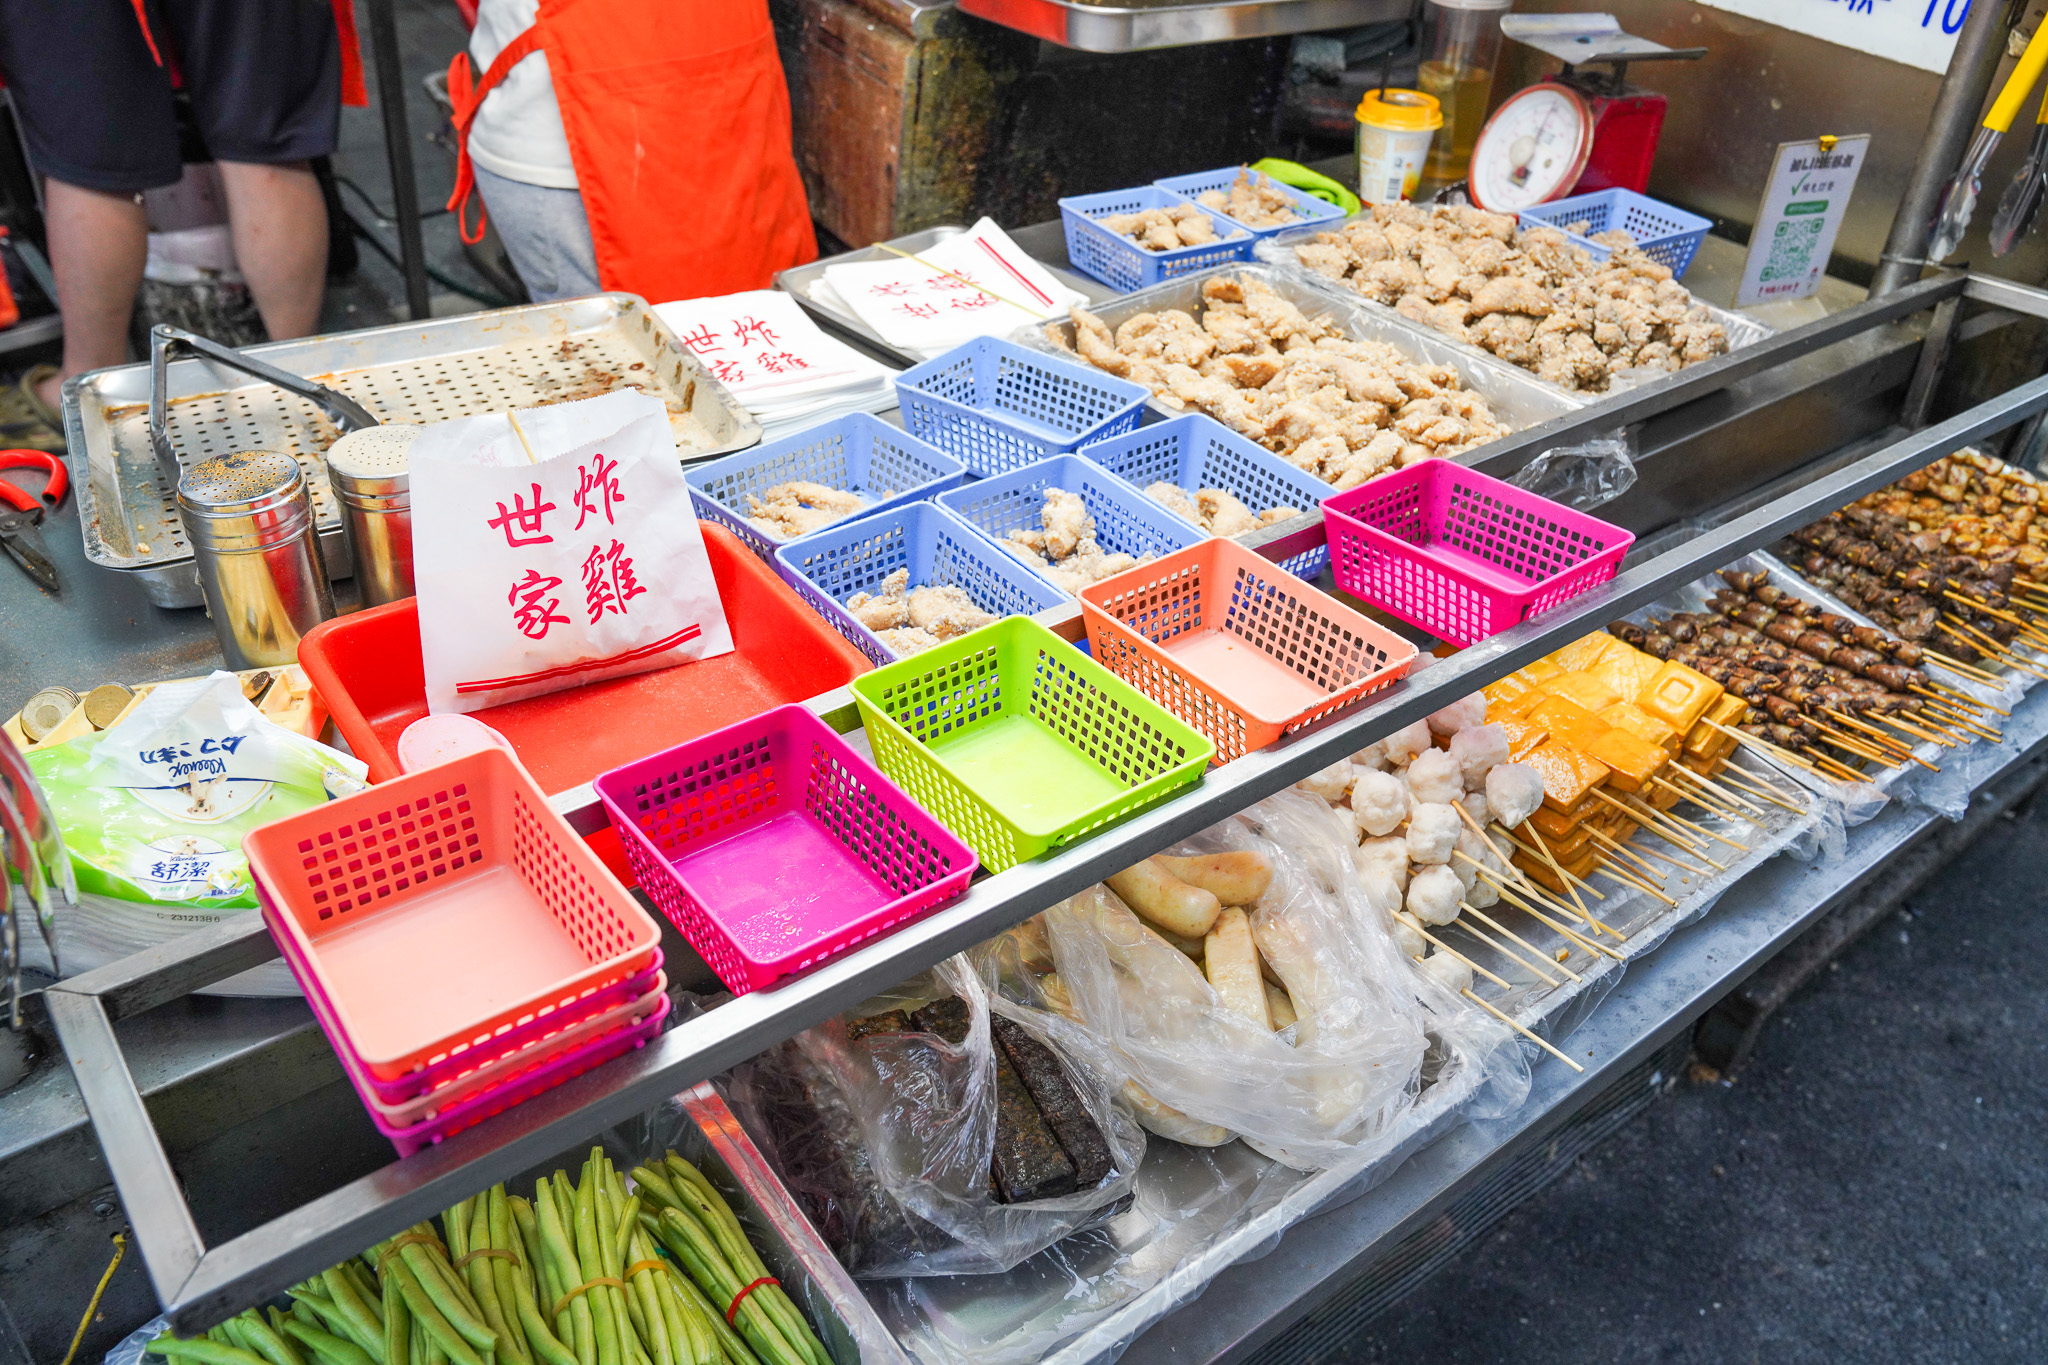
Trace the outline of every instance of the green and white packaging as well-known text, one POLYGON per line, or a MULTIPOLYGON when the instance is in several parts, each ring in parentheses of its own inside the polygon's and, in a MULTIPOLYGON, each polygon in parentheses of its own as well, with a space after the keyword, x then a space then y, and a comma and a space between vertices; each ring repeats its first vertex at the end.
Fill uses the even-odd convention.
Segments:
MULTIPOLYGON (((50 802, 78 879, 81 905, 58 919, 59 952, 67 972, 82 972, 257 906, 256 894, 241 847, 243 835, 261 825, 362 788, 367 769, 360 761, 273 724, 242 696, 237 677, 218 671, 209 677, 158 687, 114 728, 29 753, 28 762, 50 802)), ((280 961, 242 974, 214 988, 222 994, 297 994, 289 972, 280 961)))

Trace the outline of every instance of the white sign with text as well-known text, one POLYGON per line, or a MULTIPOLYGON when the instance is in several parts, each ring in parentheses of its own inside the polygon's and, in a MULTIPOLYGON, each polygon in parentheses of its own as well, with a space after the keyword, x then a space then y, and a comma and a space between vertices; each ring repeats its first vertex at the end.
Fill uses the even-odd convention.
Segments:
POLYGON ((1761 199, 1736 302, 1737 307, 1804 297, 1816 292, 1827 265, 1869 145, 1869 135, 1780 143, 1774 158, 1772 173, 1761 199))
POLYGON ((1695 0, 1701 4, 1736 13, 1892 61, 1935 72, 1944 72, 1972 0, 1695 0))

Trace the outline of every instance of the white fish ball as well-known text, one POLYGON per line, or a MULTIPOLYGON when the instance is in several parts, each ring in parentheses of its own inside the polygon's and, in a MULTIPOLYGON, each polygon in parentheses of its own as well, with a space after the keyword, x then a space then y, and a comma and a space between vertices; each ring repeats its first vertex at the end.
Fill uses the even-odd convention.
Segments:
POLYGON ((1295 784, 1301 789, 1316 795, 1333 804, 1341 804, 1353 780, 1355 771, 1350 759, 1343 759, 1295 784))
POLYGON ((1447 925, 1458 916, 1464 886, 1448 867, 1437 865, 1418 869, 1410 880, 1405 900, 1406 909, 1426 925, 1447 925))
POLYGON ((1493 818, 1505 828, 1512 829, 1521 825, 1542 805, 1544 793, 1541 777, 1533 767, 1520 763, 1506 763, 1495 766, 1487 775, 1485 793, 1493 818))
POLYGON ((1393 733, 1381 742, 1389 762, 1397 767, 1407 765, 1418 755, 1432 749, 1430 729, 1426 720, 1419 720, 1393 733))
POLYGON ((1403 955, 1410 958, 1422 957, 1428 947, 1419 922, 1411 915, 1403 912, 1393 916, 1391 933, 1395 944, 1403 955))
POLYGON ((1427 719, 1428 726, 1436 734, 1453 736, 1467 728, 1486 724, 1487 702, 1483 693, 1475 692, 1430 715, 1427 719))
POLYGON ((1459 762, 1447 751, 1432 749, 1415 757, 1408 770, 1408 783, 1418 800, 1431 803, 1450 803, 1463 794, 1465 788, 1459 762))
POLYGON ((1509 760, 1509 742, 1505 728, 1496 723, 1469 727, 1452 736, 1448 752, 1458 763, 1465 788, 1469 790, 1482 790, 1487 773, 1495 766, 1509 760))
POLYGON ((1455 994, 1470 988, 1473 978, 1472 969, 1462 962, 1442 952, 1436 952, 1423 960, 1420 969, 1455 994))
POLYGON ((1406 836, 1409 859, 1416 864, 1441 864, 1449 861, 1463 826, 1456 813, 1446 804, 1424 803, 1415 807, 1410 817, 1406 836))
POLYGON ((1354 864, 1362 874, 1376 870, 1390 878, 1398 890, 1406 891, 1410 868, 1409 850, 1405 839, 1396 835, 1382 838, 1364 840, 1354 852, 1354 864))
POLYGON ((1391 834, 1408 816, 1407 793, 1400 778, 1382 771, 1366 770, 1359 772, 1353 784, 1350 799, 1351 809, 1360 830, 1370 836, 1377 837, 1391 834))

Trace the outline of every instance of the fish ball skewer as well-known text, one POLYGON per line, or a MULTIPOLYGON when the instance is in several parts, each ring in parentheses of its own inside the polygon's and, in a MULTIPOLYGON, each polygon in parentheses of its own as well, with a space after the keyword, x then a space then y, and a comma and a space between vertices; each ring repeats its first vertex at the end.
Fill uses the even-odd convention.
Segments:
POLYGON ((1406 835, 1408 858, 1415 864, 1440 864, 1449 862, 1464 827, 1455 810, 1446 804, 1425 803, 1415 807, 1409 821, 1406 835))
POLYGON ((1351 789, 1351 810, 1359 829, 1368 836, 1377 837, 1389 835, 1409 816, 1407 792, 1401 779, 1387 772, 1367 770, 1359 773, 1351 789))
POLYGON ((1410 789, 1421 802, 1445 804, 1455 800, 1464 793, 1465 783, 1458 760, 1450 752, 1432 749, 1414 758, 1408 769, 1407 778, 1410 789))

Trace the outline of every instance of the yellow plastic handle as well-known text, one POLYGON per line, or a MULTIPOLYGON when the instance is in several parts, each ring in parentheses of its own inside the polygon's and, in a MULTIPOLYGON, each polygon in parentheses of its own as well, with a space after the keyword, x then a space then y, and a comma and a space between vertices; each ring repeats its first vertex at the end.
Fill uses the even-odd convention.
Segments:
POLYGON ((1983 127, 2001 134, 2009 130, 2014 119, 2048 62, 2048 21, 2037 25, 2018 63, 1984 121, 1983 127))
POLYGON ((2037 124, 2048 125, 2048 88, 2044 88, 2042 103, 2037 114, 2037 124))

